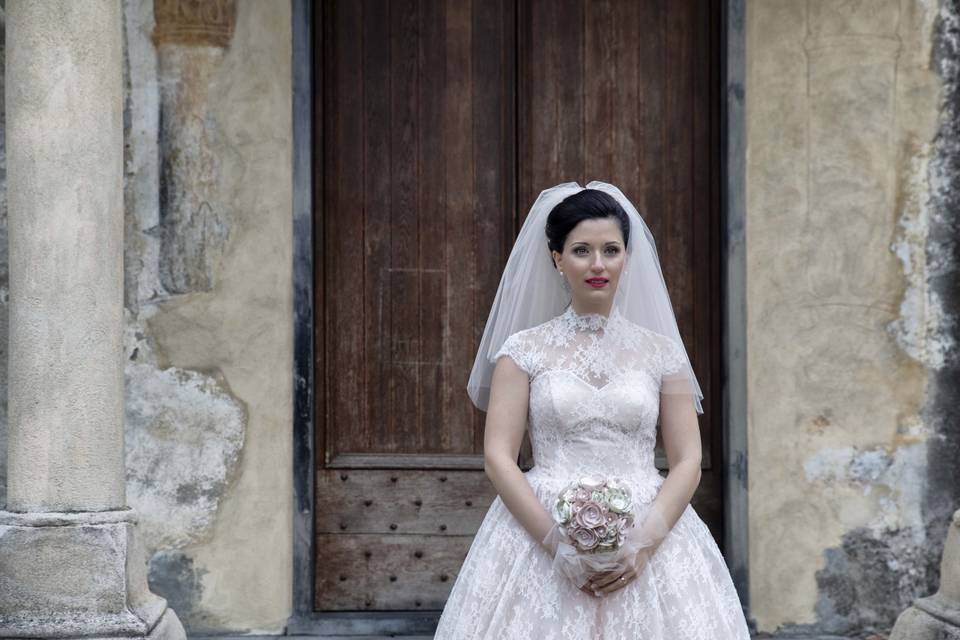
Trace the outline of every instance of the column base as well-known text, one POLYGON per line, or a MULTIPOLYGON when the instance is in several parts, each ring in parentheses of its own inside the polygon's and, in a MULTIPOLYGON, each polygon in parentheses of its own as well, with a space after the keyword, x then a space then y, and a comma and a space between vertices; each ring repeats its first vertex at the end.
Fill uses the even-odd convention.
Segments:
POLYGON ((0 638, 152 638, 167 640, 184 640, 186 635, 175 613, 167 607, 166 600, 150 592, 147 585, 145 556, 137 535, 135 511, 127 510, 68 513, 23 513, 0 511, 0 638))
POLYGON ((932 596, 919 599, 899 616, 890 636, 890 640, 960 640, 960 509, 953 514, 948 531, 941 562, 940 587, 937 593, 932 596))
POLYGON ((946 608, 940 603, 931 598, 925 598, 919 600, 899 616, 889 639, 894 640, 960 640, 960 610, 946 608))

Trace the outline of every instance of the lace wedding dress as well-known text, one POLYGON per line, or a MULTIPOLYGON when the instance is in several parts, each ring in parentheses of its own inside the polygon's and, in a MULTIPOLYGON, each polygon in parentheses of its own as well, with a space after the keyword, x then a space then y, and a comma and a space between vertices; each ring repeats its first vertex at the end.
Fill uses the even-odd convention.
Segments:
MULTIPOLYGON (((551 567, 552 558, 510 513, 498 495, 486 513, 453 586, 438 625, 434 640, 598 640, 629 639, 660 640, 750 640, 747 626, 727 566, 706 525, 689 505, 636 579, 620 589, 599 598, 583 592, 551 567)), ((651 503, 664 479, 653 465, 661 376, 680 368, 684 356, 673 341, 627 320, 614 308, 609 317, 598 314, 578 314, 570 308, 543 324, 510 335, 496 356, 509 355, 530 377, 528 420, 535 466, 524 475, 543 505, 550 513, 559 490, 584 474, 620 475, 632 488, 635 503, 651 503)))

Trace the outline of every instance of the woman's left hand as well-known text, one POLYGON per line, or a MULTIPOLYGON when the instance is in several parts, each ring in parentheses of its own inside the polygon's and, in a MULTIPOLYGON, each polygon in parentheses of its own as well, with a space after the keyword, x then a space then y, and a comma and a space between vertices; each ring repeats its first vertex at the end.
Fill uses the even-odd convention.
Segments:
POLYGON ((619 589, 630 583, 642 572, 654 551, 657 547, 646 547, 639 550, 631 563, 627 563, 623 568, 594 575, 587 581, 585 588, 591 589, 595 595, 602 597, 619 589))

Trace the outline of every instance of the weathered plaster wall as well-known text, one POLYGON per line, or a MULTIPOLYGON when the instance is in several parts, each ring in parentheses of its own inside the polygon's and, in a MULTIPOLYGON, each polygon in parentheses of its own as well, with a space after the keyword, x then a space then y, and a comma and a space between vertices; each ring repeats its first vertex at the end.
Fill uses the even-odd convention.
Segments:
MULTIPOLYGON (((225 47, 168 48, 162 65, 154 38, 154 0, 124 0, 125 271, 126 427, 127 498, 141 518, 138 530, 150 560, 149 579, 153 591, 168 598, 189 632, 280 633, 291 610, 292 558, 292 372, 292 256, 291 18, 289 1, 238 0, 229 38, 213 24, 225 47), (177 172, 175 198, 161 189, 163 172, 177 172), (164 138, 160 131, 176 125, 162 115, 187 118, 190 124, 164 138), (202 87, 194 81, 202 71, 202 87)), ((7 270, 5 153, 0 129, 0 507, 6 504, 6 434, 7 270)), ((208 0, 199 13, 179 0, 159 0, 172 20, 220 20, 234 0, 208 0)), ((0 30, 0 114, 2 118, 3 38, 0 30)))
MULTIPOLYGON (((292 498, 291 473, 292 261, 291 19, 289 2, 237 1, 233 33, 226 48, 173 46, 160 55, 154 42, 154 0, 125 0, 127 49, 127 284, 128 332, 127 400, 128 478, 130 502, 142 512, 142 532, 153 555, 150 565, 150 588, 169 599, 189 632, 280 633, 291 610, 292 498), (187 118, 198 135, 173 141, 162 115, 187 118), (176 183, 191 193, 164 196, 162 176, 178 171, 176 183), (203 87, 189 80, 202 71, 203 87)), ((179 3, 170 1, 174 17, 179 3)))
POLYGON ((940 273, 956 274, 956 248, 939 246, 958 212, 936 193, 943 163, 941 111, 946 103, 937 51, 954 3, 931 0, 873 0, 866 2, 748 0, 746 25, 748 394, 751 605, 759 629, 840 633, 887 628, 913 598, 933 591, 949 504, 957 505, 956 471, 958 427, 934 398, 956 366, 954 293, 933 283, 940 273))

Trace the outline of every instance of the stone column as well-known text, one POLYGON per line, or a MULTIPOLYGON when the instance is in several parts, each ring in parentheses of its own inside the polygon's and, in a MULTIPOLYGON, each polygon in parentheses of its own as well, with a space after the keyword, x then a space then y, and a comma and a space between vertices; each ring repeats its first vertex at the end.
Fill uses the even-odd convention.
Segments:
POLYGON ((914 604, 900 615, 890 636, 890 640, 960 640, 960 509, 954 513, 948 532, 941 563, 940 584, 938 592, 934 595, 916 600, 914 604))
POLYGON ((8 399, 9 410, 7 511, 0 512, 0 637, 185 637, 176 615, 147 587, 145 557, 136 537, 136 519, 125 500, 123 373, 123 234, 122 33, 120 0, 7 0, 6 9, 6 117, 10 301, 8 399))

